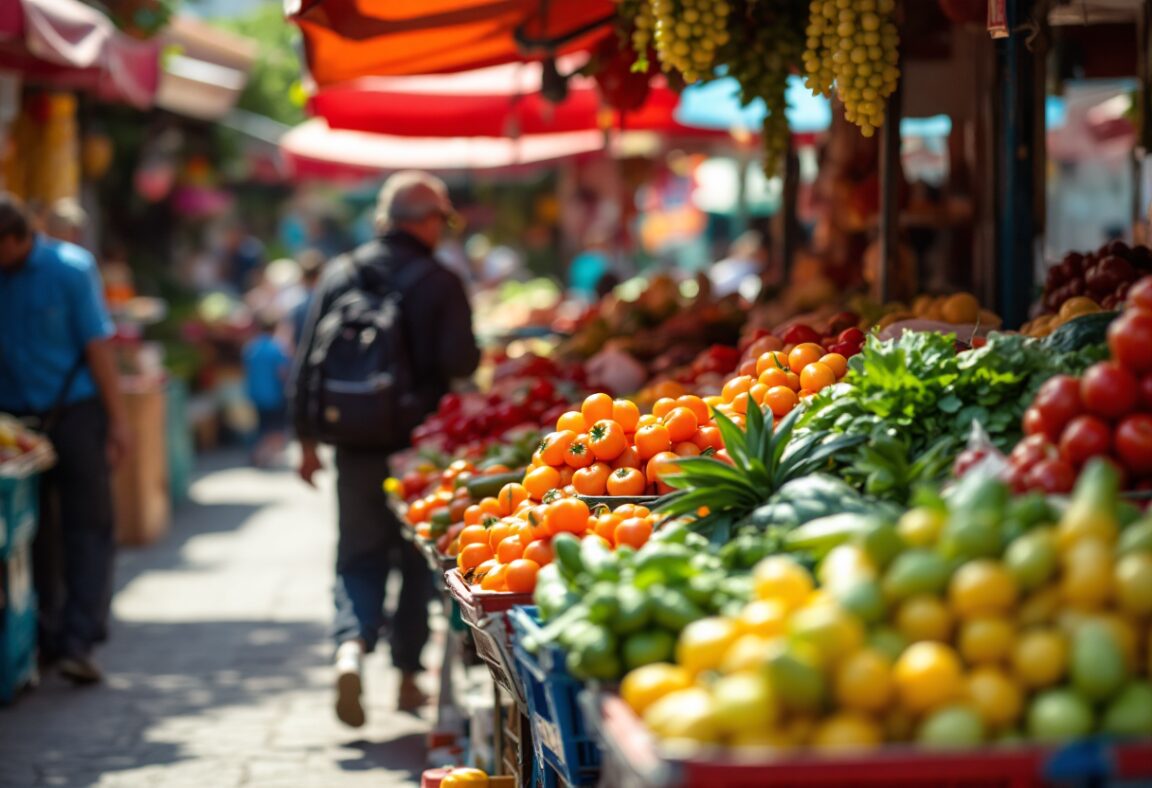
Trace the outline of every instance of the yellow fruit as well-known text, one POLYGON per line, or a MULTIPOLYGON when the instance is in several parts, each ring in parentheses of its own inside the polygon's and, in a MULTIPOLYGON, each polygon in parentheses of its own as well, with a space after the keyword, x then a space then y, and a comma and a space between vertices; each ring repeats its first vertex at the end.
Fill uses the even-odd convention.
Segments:
POLYGON ((665 663, 654 663, 630 671, 621 682, 620 689, 621 697, 633 710, 638 715, 642 715, 655 702, 661 698, 676 691, 688 688, 692 685, 692 677, 681 667, 665 663))
POLYGON ((789 557, 783 556, 771 556, 759 562, 753 571, 754 588, 757 598, 764 600, 779 600, 792 609, 802 605, 814 589, 814 581, 806 569, 789 557))
POLYGON ((1023 632, 1012 651, 1012 666, 1015 677, 1028 688, 1035 689, 1051 686, 1059 682, 1066 672, 1068 659, 1068 641, 1062 633, 1052 628, 1037 628, 1023 632))
POLYGON ((949 703, 959 696, 962 686, 963 675, 959 657, 951 647, 937 642, 921 642, 910 645, 896 662, 894 676, 899 697, 905 708, 916 713, 922 713, 949 703))
POLYGON ((846 543, 833 548, 819 565, 817 575, 823 588, 837 589, 861 579, 874 579, 877 574, 876 567, 861 546, 846 543))
POLYGON ((753 600, 742 609, 738 617, 737 622, 743 632, 769 638, 778 637, 786 632, 789 607, 779 600, 753 600))
POLYGON ((764 667, 774 650, 784 648, 783 642, 779 640, 774 640, 755 634, 744 634, 739 637, 727 651, 719 665, 720 672, 726 674, 758 670, 764 667))
POLYGON ((766 675, 761 672, 747 672, 725 676, 717 680, 711 687, 712 700, 718 723, 725 734, 734 735, 743 731, 769 731, 777 719, 777 703, 766 675))
POLYGON ((1100 306, 1093 299, 1083 296, 1075 296, 1065 301, 1061 306, 1058 313, 1059 318, 1064 321, 1080 315, 1096 313, 1102 311, 1100 306))
POLYGON ((855 617, 833 604, 823 604, 805 608, 794 613, 789 623, 789 635, 792 642, 812 655, 822 667, 828 667, 859 649, 865 641, 865 631, 861 622, 855 617))
POLYGON ((897 629, 911 642, 930 640, 947 642, 953 627, 953 618, 947 607, 939 597, 928 595, 919 595, 910 598, 902 603, 897 611, 896 620, 897 629))
POLYGON ((1011 574, 1001 562, 989 559, 977 559, 964 564, 954 574, 949 587, 949 598, 953 611, 962 618, 971 618, 983 615, 995 615, 1009 611, 1017 600, 1017 586, 1011 574))
POLYGON ((1053 623, 1062 605, 1060 589, 1058 585, 1049 585, 1035 592, 1024 599, 1017 613, 1017 620, 1021 626, 1029 626, 1053 623))
POLYGON ((1152 552, 1134 552, 1120 558, 1116 563, 1114 571, 1114 585, 1116 602, 1122 611, 1134 616, 1144 616, 1152 614, 1152 552))
POLYGON ((663 739, 685 740, 701 743, 714 743, 721 739, 721 727, 711 695, 707 690, 699 687, 691 687, 670 693, 652 704, 643 715, 644 722, 654 735, 663 739))
POLYGON ((958 293, 944 299, 941 305, 941 312, 943 319, 947 322, 957 324, 976 323, 980 316, 980 305, 976 298, 968 293, 958 293))
POLYGON ((1023 709, 1024 695, 1022 688, 1001 668, 990 666, 980 666, 973 670, 966 680, 966 697, 979 714, 987 726, 992 729, 1011 727, 1018 720, 1023 709))
POLYGON ((817 728, 812 739, 812 746, 818 749, 833 750, 871 749, 880 745, 883 740, 883 728, 872 718, 863 714, 851 712, 841 712, 827 718, 817 728))
POLYGON ((918 317, 924 316, 934 301, 934 297, 927 294, 921 294, 914 299, 911 306, 911 310, 914 315, 918 317))
POLYGON ((968 664, 996 663, 1010 656, 1015 640, 1015 627, 1010 620, 1002 617, 978 617, 962 623, 959 640, 959 652, 968 664))
POLYGON ((486 788, 489 784, 489 776, 481 769, 466 767, 453 768, 440 784, 445 788, 486 788))
POLYGON ((1110 611, 1105 613, 1093 615, 1087 620, 1092 620, 1101 624, 1111 632, 1125 659, 1126 666, 1131 670, 1136 669, 1139 658, 1139 630, 1132 620, 1114 611, 1110 611))
POLYGON ((717 668, 731 646, 740 635, 740 631, 733 620, 719 617, 711 617, 692 622, 682 632, 676 648, 676 662, 692 675, 717 668))
POLYGON ((1071 545, 1064 554, 1064 564, 1060 584, 1062 598, 1067 603, 1086 610, 1095 609, 1105 604, 1112 597, 1114 586, 1113 551, 1110 543, 1094 538, 1083 538, 1071 545))
POLYGON ((926 507, 917 507, 906 512, 897 523, 898 534, 912 547, 930 547, 936 544, 943 529, 948 521, 945 513, 939 510, 926 507))
POLYGON ((1056 539, 1058 548, 1065 553, 1081 541, 1094 540, 1110 545, 1114 544, 1118 537, 1119 531, 1118 526, 1114 518, 1104 513, 1094 515, 1090 512, 1086 514, 1084 509, 1075 510, 1071 507, 1072 515, 1066 513, 1056 527, 1056 539))
POLYGON ((751 730, 738 731, 726 741, 728 746, 735 749, 746 750, 762 749, 779 751, 793 749, 795 744, 787 733, 778 729, 762 730, 751 730))
POLYGON ((889 704, 893 689, 892 666, 888 659, 877 651, 870 649, 863 649, 846 658, 835 671, 835 688, 836 698, 840 705, 851 710, 867 712, 879 712, 889 704))

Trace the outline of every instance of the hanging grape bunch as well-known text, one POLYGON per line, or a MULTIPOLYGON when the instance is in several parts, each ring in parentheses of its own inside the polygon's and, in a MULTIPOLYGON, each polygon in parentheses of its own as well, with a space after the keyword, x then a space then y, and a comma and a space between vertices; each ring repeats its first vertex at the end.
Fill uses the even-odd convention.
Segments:
POLYGON ((763 169, 769 177, 777 174, 779 163, 788 148, 790 130, 786 115, 788 78, 794 64, 799 63, 804 46, 803 30, 805 4, 796 0, 761 0, 737 5, 727 21, 731 40, 719 51, 717 61, 727 65, 729 75, 739 81, 741 102, 746 105, 759 98, 765 102, 767 113, 764 119, 761 138, 763 149, 763 169))
POLYGON ((650 0, 651 10, 655 20, 654 33, 655 48, 664 72, 678 71, 686 83, 693 83, 711 77, 717 51, 729 41, 727 24, 731 9, 729 2, 712 0, 650 0))
POLYGON ((807 31, 807 48, 803 56, 807 86, 815 93, 830 97, 834 92, 844 105, 846 119, 860 127, 863 136, 871 137, 884 120, 885 101, 895 89, 900 75, 898 64, 899 33, 893 18, 896 0, 812 0, 807 31))
POLYGON ((627 42, 637 57, 632 66, 633 72, 646 72, 649 68, 649 52, 656 23, 650 0, 617 0, 617 32, 622 43, 627 42))

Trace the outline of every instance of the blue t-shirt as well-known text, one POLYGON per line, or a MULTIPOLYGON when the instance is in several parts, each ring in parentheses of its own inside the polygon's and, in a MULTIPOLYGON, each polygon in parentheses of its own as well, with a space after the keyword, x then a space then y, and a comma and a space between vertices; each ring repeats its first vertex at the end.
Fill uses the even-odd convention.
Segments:
POLYGON ((289 357, 272 335, 263 334, 248 343, 243 350, 247 391, 252 404, 259 410, 276 410, 284 407, 286 403, 285 389, 290 363, 289 357))
MULTIPOLYGON (((17 270, 0 269, 0 410, 24 412, 46 412, 56 405, 68 375, 91 341, 112 337, 115 328, 105 305, 99 270, 92 255, 81 247, 37 235, 27 261, 17 270)), ((70 404, 95 397, 98 392, 95 382, 86 365, 73 380, 63 403, 70 404)))

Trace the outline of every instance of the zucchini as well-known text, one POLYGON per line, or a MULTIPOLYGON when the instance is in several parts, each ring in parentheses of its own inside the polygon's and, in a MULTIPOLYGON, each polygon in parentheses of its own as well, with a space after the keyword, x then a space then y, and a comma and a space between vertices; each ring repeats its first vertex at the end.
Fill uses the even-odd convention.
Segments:
POLYGON ((490 497, 496 497, 504 486, 511 483, 520 483, 524 477, 524 470, 519 470, 485 476, 476 476, 467 482, 467 489, 470 497, 475 501, 490 497))
POLYGON ((1105 344, 1108 325, 1118 316, 1119 312, 1100 312, 1078 316, 1066 322, 1042 341, 1047 350, 1057 353, 1073 352, 1092 345, 1105 344))

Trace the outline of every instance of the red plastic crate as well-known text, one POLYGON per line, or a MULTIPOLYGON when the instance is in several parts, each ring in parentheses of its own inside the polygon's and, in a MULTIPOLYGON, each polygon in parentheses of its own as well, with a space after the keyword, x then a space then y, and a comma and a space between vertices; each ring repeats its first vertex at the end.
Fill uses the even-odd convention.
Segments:
POLYGON ((786 753, 773 760, 742 761, 723 755, 678 759, 663 756, 639 719, 618 696, 604 693, 585 708, 599 711, 594 723, 605 751, 606 769, 620 786, 664 785, 682 788, 746 788, 808 786, 919 786, 939 788, 967 786, 1015 788, 1089 782, 1100 784, 1109 779, 1124 779, 1152 785, 1152 741, 1121 743, 1096 738, 1057 748, 1029 746, 961 752, 925 752, 896 748, 864 755, 827 756, 786 753))

